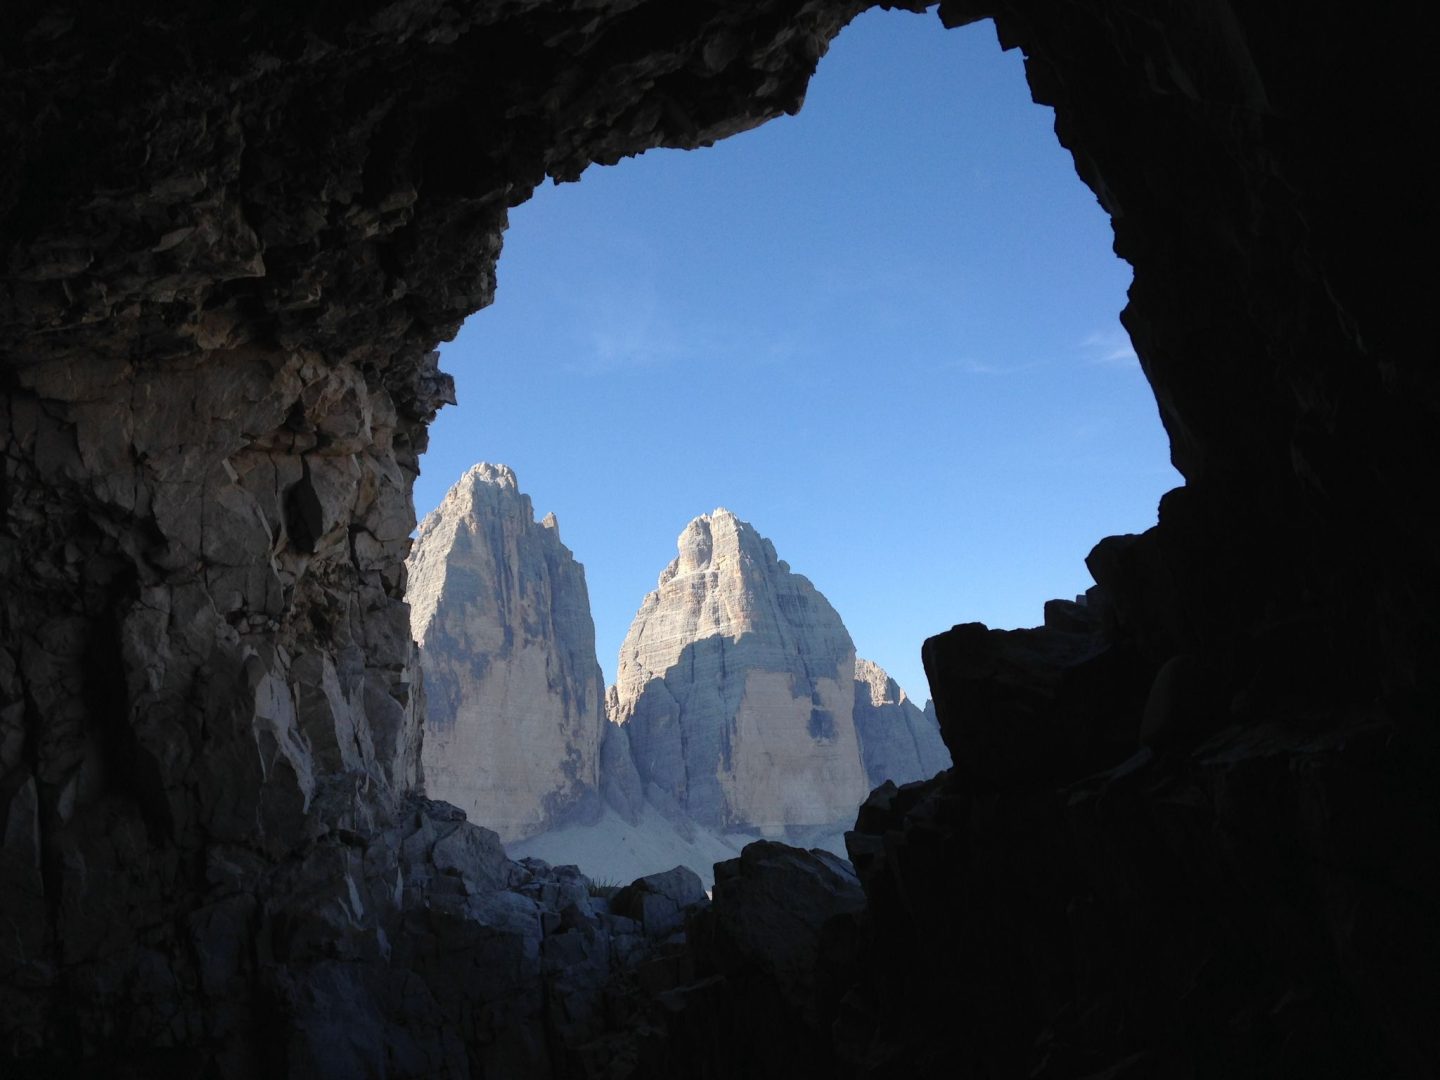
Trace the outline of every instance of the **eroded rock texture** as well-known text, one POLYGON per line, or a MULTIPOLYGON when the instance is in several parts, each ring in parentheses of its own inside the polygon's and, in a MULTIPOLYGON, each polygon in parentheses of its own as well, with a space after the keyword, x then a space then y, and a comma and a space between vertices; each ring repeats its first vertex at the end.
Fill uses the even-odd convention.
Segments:
MULTIPOLYGON (((268 947, 286 955, 284 921, 302 880, 329 894, 331 858, 360 859, 372 837, 391 827, 419 777, 419 726, 401 560, 410 540, 409 480, 435 394, 397 401, 379 372, 302 349, 279 351, 243 346, 220 355, 128 359, 90 351, 34 356, 7 371, 15 386, 5 419, 6 467, 4 714, 5 869, 0 906, 15 931, 0 946, 0 983, 7 1045, 19 1053, 96 1052, 107 1043, 144 1049, 234 1038, 253 1014, 254 930, 269 926, 268 947)), ((416 359, 411 375, 440 388, 432 357, 416 359)), ((357 902, 356 920, 373 922, 373 911, 357 902)))
MULTIPOLYGON (((474 1075, 561 1068, 540 1017, 609 1021, 560 989, 601 960, 589 930, 543 952, 498 881, 484 832, 415 800, 418 701, 403 593, 410 482, 429 416, 448 393, 429 352, 490 295, 505 212, 541 180, 656 145, 697 145, 796 106, 817 56, 861 2, 759 0, 721 5, 557 0, 463 6, 415 2, 280 7, 9 3, 0 13, 0 429, 0 838, 0 1051, 10 1074, 474 1075)), ((1136 279, 1125 315, 1187 484, 1163 500, 1156 529, 1097 547, 1091 628, 1059 610, 1049 629, 1007 636, 964 625, 929 647, 929 677, 954 767, 942 782, 880 791, 856 824, 866 911, 825 918, 815 961, 849 989, 798 1036, 855 1076, 1429 1077, 1437 1059, 1437 608, 1440 550, 1428 501, 1440 412, 1424 274, 1430 56, 1417 7, 944 0, 947 23, 993 15, 1114 226, 1136 279)), ((663 1051, 579 1058, 583 1066, 680 1056, 691 1076, 712 1075, 735 1040, 684 1008, 663 1051)), ((683 956, 647 969, 661 995, 685 978, 683 956)), ((744 969, 758 987, 783 985, 761 956, 744 969)))
POLYGON ((757 828, 775 834, 790 826, 822 825, 848 820, 868 789, 853 720, 854 646, 838 614, 809 581, 778 559, 773 545, 729 511, 720 509, 691 521, 678 539, 679 554, 661 575, 658 588, 646 597, 621 648, 612 721, 624 727, 640 779, 655 801, 676 803, 685 815, 708 826, 757 828))
MULTIPOLYGON (((702 7, 558 2, 468 5, 364 2, 319 10, 239 4, 172 7, 19 3, 0 13, 0 352, 4 468, 0 491, 0 860, 0 1054, 30 1070, 217 1068, 225 1075, 355 1073, 304 1048, 364 1037, 368 1073, 382 1051, 391 1075, 464 1075, 483 1068, 499 1001, 540 992, 497 985, 506 917, 466 902, 440 912, 407 882, 442 873, 433 844, 416 842, 402 867, 406 835, 429 835, 407 808, 420 780, 419 695, 404 591, 413 480, 428 420, 450 393, 431 349, 490 298, 506 210, 542 180, 663 143, 695 146, 796 107, 825 43, 859 5, 779 2, 702 7), (407 928, 417 919, 435 931, 431 946, 407 928)), ((533 1011, 514 1037, 537 1039, 533 1011)))
POLYGON ((563 544, 553 514, 538 523, 510 468, 482 463, 468 470, 421 525, 408 561, 411 620, 426 684, 426 726, 422 758, 428 796, 460 806, 472 821, 495 830, 507 843, 598 811, 600 743, 605 720, 605 686, 595 653, 594 628, 583 568, 563 544))

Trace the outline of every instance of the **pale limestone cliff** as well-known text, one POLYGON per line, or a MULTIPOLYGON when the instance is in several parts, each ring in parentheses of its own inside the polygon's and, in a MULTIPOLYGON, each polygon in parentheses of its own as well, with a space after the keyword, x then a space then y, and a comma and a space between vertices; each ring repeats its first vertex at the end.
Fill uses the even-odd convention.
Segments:
POLYGON ((721 509, 691 521, 678 540, 679 555, 661 575, 657 589, 646 597, 622 646, 611 719, 626 728, 634 762, 648 799, 673 802, 691 819, 712 827, 757 829, 769 833, 851 819, 869 789, 853 724, 855 647, 837 613, 813 585, 778 559, 773 545, 731 512, 721 509))
POLYGON ((536 524, 530 499, 519 491, 514 473, 506 466, 481 463, 470 469, 422 523, 409 561, 412 629, 419 644, 428 702, 422 756, 428 795, 460 806, 473 821, 495 830, 509 842, 598 811, 598 775, 604 708, 604 682, 595 657, 594 632, 583 568, 561 542, 553 514, 536 524))
POLYGON ((900 784, 929 778, 952 765, 932 710, 922 711, 878 664, 862 658, 856 658, 854 720, 869 784, 873 789, 887 780, 900 784))

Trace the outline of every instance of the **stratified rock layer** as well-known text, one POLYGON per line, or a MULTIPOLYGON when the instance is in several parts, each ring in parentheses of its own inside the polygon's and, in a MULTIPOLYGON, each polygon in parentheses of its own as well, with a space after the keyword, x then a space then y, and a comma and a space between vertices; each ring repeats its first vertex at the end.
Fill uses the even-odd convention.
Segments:
POLYGON ((428 692, 423 760, 428 796, 458 805, 474 822, 495 830, 503 841, 517 840, 598 809, 598 771, 604 710, 604 679, 595 657, 594 629, 583 568, 561 541, 553 514, 536 524, 529 497, 521 493, 510 468, 482 463, 471 468, 421 524, 409 559, 411 620, 428 692))
POLYGON ((940 733, 939 725, 932 712, 919 710, 889 674, 872 661, 857 657, 855 676, 854 719, 869 787, 873 789, 888 780, 901 784, 929 778, 950 766, 951 760, 940 733))
POLYGON ((773 545, 725 509, 692 520, 678 539, 679 554, 661 575, 658 588, 646 597, 621 648, 612 721, 625 726, 640 779, 700 823, 719 827, 751 827, 769 831, 848 820, 868 789, 853 722, 854 646, 837 613, 811 583, 777 558, 773 545))

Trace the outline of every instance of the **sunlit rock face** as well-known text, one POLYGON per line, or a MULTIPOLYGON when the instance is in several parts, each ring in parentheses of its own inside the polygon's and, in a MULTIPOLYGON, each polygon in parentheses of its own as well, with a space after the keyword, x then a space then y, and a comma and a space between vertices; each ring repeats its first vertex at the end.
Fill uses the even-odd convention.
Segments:
POLYGON ((598 808, 598 768, 604 711, 604 680, 595 657, 594 629, 583 568, 561 541, 553 514, 536 524, 529 497, 521 493, 514 473, 506 466, 481 463, 468 471, 421 524, 409 559, 411 619, 428 693, 423 756, 427 795, 460 806, 473 822, 494 829, 504 841, 518 840, 598 808))
POLYGON ((854 688, 854 720, 869 786, 874 789, 887 780, 900 784, 929 778, 950 766, 951 762, 932 709, 921 711, 877 663, 857 657, 854 688))
POLYGON ((621 648, 613 720, 626 728, 640 779, 680 805, 689 816, 706 825, 780 831, 787 826, 827 824, 849 819, 868 789, 853 720, 854 645, 838 614, 810 582, 777 558, 773 545, 727 509, 693 519, 678 539, 678 556, 662 573, 657 589, 646 597, 621 648))

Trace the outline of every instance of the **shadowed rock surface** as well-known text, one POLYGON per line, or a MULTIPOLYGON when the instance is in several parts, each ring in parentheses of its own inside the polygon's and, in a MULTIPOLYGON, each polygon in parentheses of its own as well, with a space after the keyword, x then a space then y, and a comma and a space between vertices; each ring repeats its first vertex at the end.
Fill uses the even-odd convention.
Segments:
MULTIPOLYGON (((0 9, 0 573, 0 1048, 7 1075, 676 1075, 730 1076, 734 1007, 656 1011, 582 993, 639 933, 591 930, 491 882, 487 834, 418 801, 420 693, 403 599, 413 477, 429 419, 450 392, 431 351, 490 297, 506 212, 543 180, 658 145, 697 146, 797 106, 817 57, 862 3, 754 0, 722 5, 549 0, 461 8, 440 3, 72 5, 19 1, 0 9)), ((1059 610, 1049 629, 1005 634, 964 625, 929 646, 926 667, 953 767, 943 780, 879 792, 857 820, 855 853, 867 905, 819 934, 820 984, 846 989, 747 1075, 801 1075, 806 1062, 836 1061, 835 1076, 1428 1078, 1439 1055, 1437 827, 1440 544, 1426 492, 1437 465, 1440 399, 1429 320, 1426 174, 1431 62, 1418 8, 944 0, 948 25, 991 15, 1115 227, 1116 250, 1136 271, 1125 318, 1186 483, 1163 500, 1155 529, 1096 547, 1090 631, 1059 610)), ((644 970, 655 1010, 684 994, 696 956, 674 952, 644 970)), ((762 961, 746 993, 784 1000, 762 961)))
POLYGON ((952 764, 933 712, 917 708, 895 681, 873 661, 856 658, 854 720, 869 787, 873 789, 888 780, 903 783, 929 778, 952 764))
POLYGON ((425 739, 422 755, 428 795, 460 806, 472 821, 494 829, 505 843, 530 836, 565 821, 584 820, 599 811, 600 742, 605 721, 603 677, 595 657, 594 630, 583 568, 563 544, 553 514, 538 523, 510 468, 482 463, 468 470, 421 525, 407 562, 412 631, 419 646, 427 697, 425 739))

